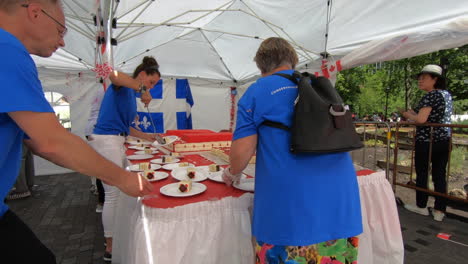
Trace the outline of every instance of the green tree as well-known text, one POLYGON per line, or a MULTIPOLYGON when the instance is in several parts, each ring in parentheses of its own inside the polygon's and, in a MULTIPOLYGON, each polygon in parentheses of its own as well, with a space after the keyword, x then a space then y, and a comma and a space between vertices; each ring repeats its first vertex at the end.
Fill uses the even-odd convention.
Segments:
POLYGON ((434 64, 445 65, 448 89, 452 94, 454 102, 454 113, 460 114, 464 112, 468 111, 468 45, 455 49, 443 50, 410 58, 376 64, 360 66, 352 69, 345 70, 338 74, 337 78, 336 87, 345 102, 351 106, 353 110, 361 116, 375 112, 383 112, 382 107, 387 102, 381 100, 386 98, 388 92, 388 113, 394 112, 399 108, 412 108, 418 103, 424 92, 420 91, 414 77, 426 64, 434 64), (378 102, 382 105, 377 106, 378 102))

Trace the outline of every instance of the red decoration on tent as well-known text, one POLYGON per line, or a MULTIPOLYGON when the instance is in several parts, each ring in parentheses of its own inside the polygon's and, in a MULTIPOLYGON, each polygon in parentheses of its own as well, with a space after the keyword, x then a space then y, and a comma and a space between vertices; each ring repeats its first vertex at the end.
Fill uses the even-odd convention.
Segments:
POLYGON ((329 61, 325 60, 322 60, 321 71, 322 72, 316 72, 313 74, 317 77, 321 76, 322 75, 327 78, 330 78, 330 72, 337 72, 342 71, 342 67, 341 62, 340 60, 336 61, 334 64, 328 65, 329 61))
POLYGON ((229 131, 233 131, 234 130, 235 114, 235 98, 237 94, 237 90, 236 87, 231 87, 231 101, 230 118, 230 122, 229 131))
POLYGON ((96 64, 95 68, 92 71, 96 72, 96 76, 97 78, 101 78, 106 79, 112 73, 113 69, 107 62, 106 63, 100 64, 96 64))
POLYGON ((339 61, 336 61, 337 70, 339 71, 343 71, 342 70, 341 60, 337 60, 339 61))

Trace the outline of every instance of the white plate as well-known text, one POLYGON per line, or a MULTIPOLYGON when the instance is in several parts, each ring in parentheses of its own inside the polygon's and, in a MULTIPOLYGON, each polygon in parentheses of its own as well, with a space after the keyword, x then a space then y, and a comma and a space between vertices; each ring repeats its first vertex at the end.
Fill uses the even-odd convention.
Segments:
MULTIPOLYGON (((178 168, 184 168, 179 166, 179 163, 173 163, 169 164, 166 164, 162 166, 163 169, 168 170, 172 170, 178 168)), ((189 164, 188 168, 189 167, 195 167, 195 165, 190 163, 189 164)))
POLYGON ((127 159, 132 160, 143 160, 153 158, 153 155, 145 154, 141 155, 133 155, 127 156, 127 159))
POLYGON ((159 159, 154 159, 149 162, 159 164, 165 164, 176 163, 180 161, 180 160, 175 158, 175 160, 174 158, 171 162, 167 162, 163 163, 162 161, 162 158, 157 158, 159 159))
POLYGON ((254 191, 255 183, 255 178, 249 178, 247 179, 241 179, 239 184, 233 184, 233 188, 234 187, 241 190, 248 191, 254 191))
MULTIPOLYGON (((134 155, 135 154, 140 155, 146 154, 144 150, 139 150, 141 151, 135 151, 134 155)), ((155 150, 152 150, 151 154, 156 154, 160 151, 155 150)))
POLYGON ((192 179, 190 179, 187 175, 187 167, 181 167, 179 168, 173 169, 171 173, 172 177, 180 181, 185 180, 190 180, 193 182, 199 182, 207 179, 208 178, 208 174, 205 169, 195 167, 195 177, 192 179))
POLYGON ((127 141, 128 144, 137 146, 140 145, 145 145, 145 146, 153 144, 151 143, 153 142, 143 141, 138 142, 136 141, 127 141))
POLYGON ((167 136, 165 137, 164 137, 166 141, 166 143, 164 144, 160 144, 156 141, 151 144, 156 147, 159 146, 163 146, 168 145, 174 142, 180 138, 176 136, 167 136))
MULTIPOLYGON (((138 164, 133 164, 135 165, 127 166, 128 170, 136 172, 144 171, 140 169, 138 164)), ((161 165, 155 164, 150 164, 151 166, 150 170, 157 170, 161 168, 161 165)))
MULTIPOLYGON (((224 183, 223 178, 222 180, 222 175, 223 171, 218 171, 220 172, 209 172, 208 177, 208 179, 212 180, 217 182, 224 183)), ((243 175, 242 173, 241 180, 243 180, 247 179, 247 177, 244 173, 243 175)))
POLYGON ((166 178, 170 175, 168 173, 164 172, 155 171, 154 174, 154 178, 152 179, 148 179, 148 181, 152 182, 154 181, 158 181, 166 178))
MULTIPOLYGON (((128 149, 141 150, 145 150, 145 147, 141 146, 135 146, 132 145, 128 146, 128 149)), ((158 150, 157 148, 153 147, 149 148, 152 150, 158 150)))
POLYGON ((173 197, 186 197, 196 195, 204 192, 207 188, 207 186, 201 183, 193 182, 192 184, 192 188, 190 192, 180 192, 178 188, 179 188, 179 183, 174 183, 166 185, 160 188, 160 192, 164 195, 170 196, 173 197))

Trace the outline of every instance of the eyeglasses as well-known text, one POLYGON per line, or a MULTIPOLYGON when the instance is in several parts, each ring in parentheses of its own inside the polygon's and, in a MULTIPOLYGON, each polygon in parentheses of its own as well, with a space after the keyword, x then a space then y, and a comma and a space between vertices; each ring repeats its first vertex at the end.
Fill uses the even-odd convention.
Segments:
MULTIPOLYGON (((41 8, 41 12, 43 13, 61 27, 64 29, 61 31, 59 31, 59 33, 62 39, 65 36, 68 30, 68 28, 46 12, 46 11, 41 8)), ((22 4, 21 7, 29 8, 29 4, 22 4)))

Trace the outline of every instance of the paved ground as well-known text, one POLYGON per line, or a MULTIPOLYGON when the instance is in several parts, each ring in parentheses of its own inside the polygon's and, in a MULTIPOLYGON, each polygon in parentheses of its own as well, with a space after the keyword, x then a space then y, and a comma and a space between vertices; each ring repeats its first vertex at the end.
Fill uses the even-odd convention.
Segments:
MULTIPOLYGON (((77 174, 69 174, 65 175, 41 176, 35 178, 35 188, 32 197, 8 202, 13 211, 19 215, 36 233, 43 242, 56 254, 58 263, 67 264, 88 264, 103 263, 102 256, 104 251, 101 215, 95 212, 97 197, 89 192, 90 181, 87 177, 77 174)), ((410 264, 436 263, 441 264, 455 264, 468 263, 468 224, 465 218, 450 217, 446 219, 442 223, 436 222, 430 217, 421 216, 407 211, 399 207, 400 218, 405 244, 405 263, 410 264), (435 236, 440 232, 452 234, 452 240, 465 244, 465 246, 453 242, 442 240, 435 236)))

